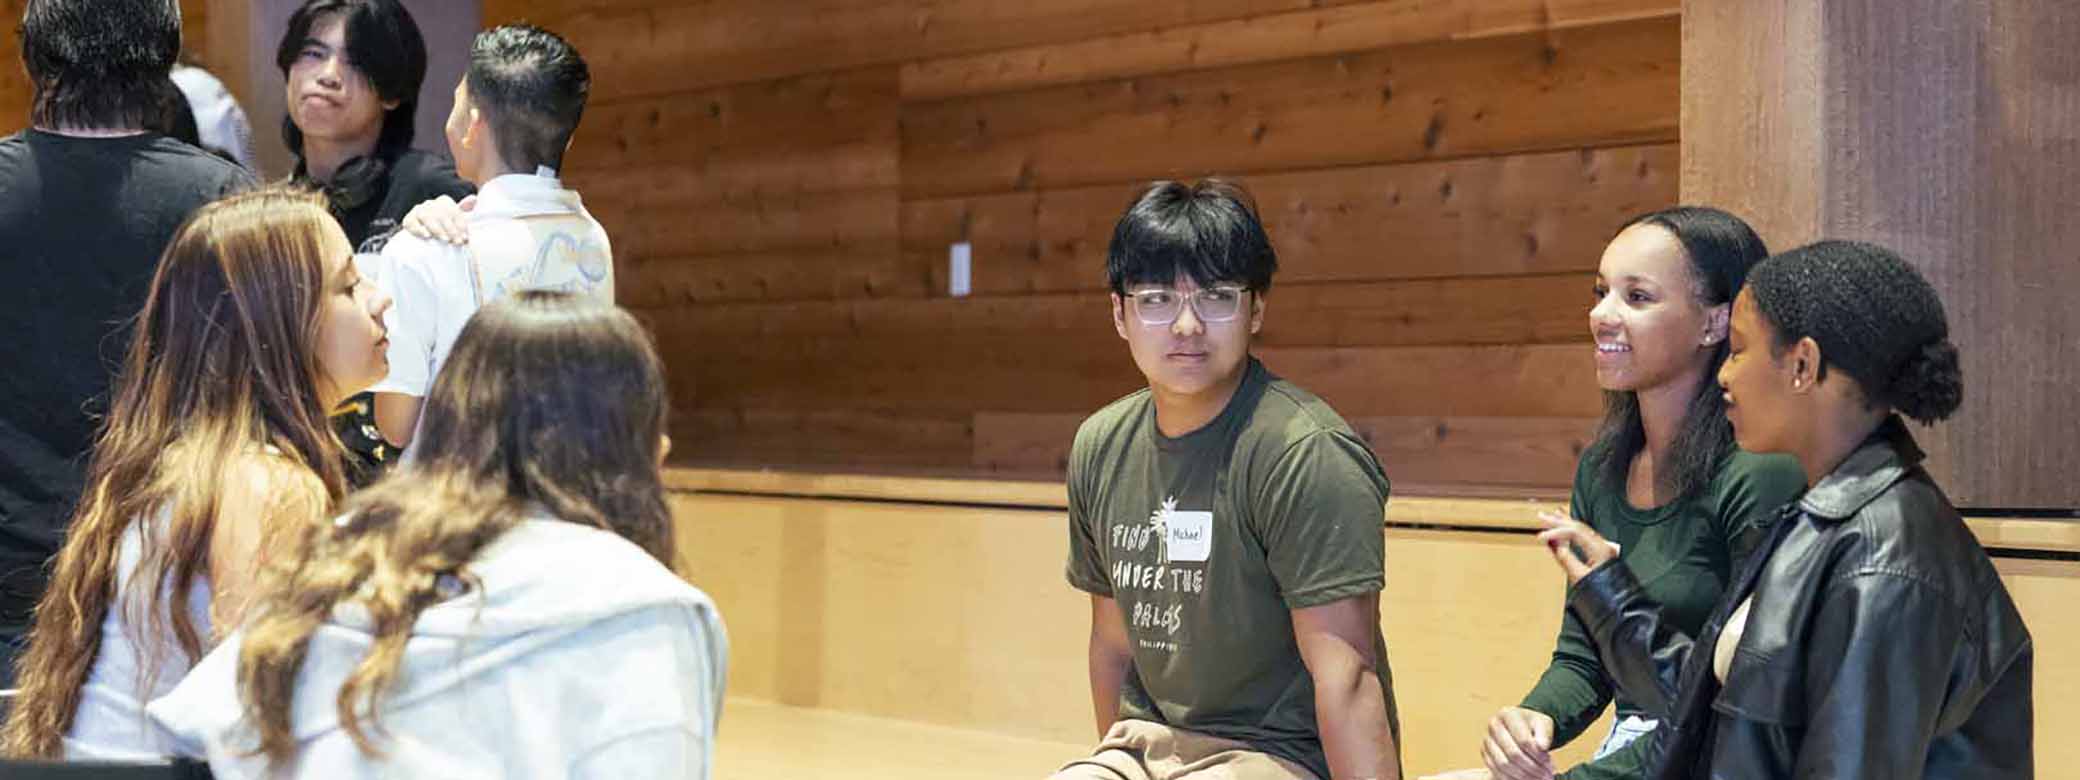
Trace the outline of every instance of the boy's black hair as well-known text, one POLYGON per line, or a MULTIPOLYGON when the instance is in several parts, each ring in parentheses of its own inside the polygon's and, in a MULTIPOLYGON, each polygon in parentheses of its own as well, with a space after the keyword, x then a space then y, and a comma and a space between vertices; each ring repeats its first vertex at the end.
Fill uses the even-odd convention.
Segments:
POLYGON ((563 37, 531 25, 515 24, 484 31, 474 38, 466 79, 470 101, 487 116, 498 140, 500 158, 511 170, 529 174, 538 166, 560 169, 564 152, 583 114, 590 87, 589 70, 584 60, 563 37))
POLYGON ((1218 178, 1208 178, 1189 185, 1175 181, 1156 181, 1144 189, 1116 223, 1107 256, 1108 285, 1114 293, 1124 295, 1130 285, 1151 283, 1173 285, 1181 273, 1203 288, 1221 283, 1237 283, 1259 293, 1269 288, 1278 264, 1251 197, 1240 185, 1218 178))
MULTIPOLYGON (((345 59, 367 79, 381 101, 396 101, 397 106, 386 113, 374 155, 391 161, 408 150, 413 141, 416 105, 427 70, 427 55, 423 37, 413 17, 398 0, 306 0, 292 15, 277 48, 276 63, 286 79, 318 21, 336 15, 344 21, 345 59)), ((303 133, 285 113, 282 126, 283 139, 292 153, 301 158, 303 154, 303 133)))

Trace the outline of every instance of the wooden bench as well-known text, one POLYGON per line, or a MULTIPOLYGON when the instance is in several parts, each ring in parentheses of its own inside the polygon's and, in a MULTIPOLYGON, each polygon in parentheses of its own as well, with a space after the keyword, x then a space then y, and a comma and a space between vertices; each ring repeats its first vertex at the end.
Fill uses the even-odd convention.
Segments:
MULTIPOLYGON (((901 775, 905 761, 930 762, 911 741, 942 738, 1002 757, 1002 769, 968 776, 1039 777, 1093 742, 1084 663, 1089 601, 1061 578, 1066 551, 1062 484, 676 469, 670 473, 678 524, 680 570, 719 602, 732 639, 732 709, 756 713, 723 725, 725 777, 821 777, 817 766, 888 767, 892 777, 936 777, 936 769, 901 775), (891 741, 888 749, 862 756, 840 738, 785 747, 795 722, 807 728, 858 728, 891 741), (794 772, 735 774, 731 767, 775 768, 768 761, 800 762, 794 772)), ((1475 765, 1481 728, 1495 709, 1517 701, 1544 668, 1558 627, 1564 584, 1544 550, 1530 538, 1538 507, 1564 507, 1564 499, 1396 497, 1390 501, 1382 624, 1395 674, 1407 768, 1417 774, 1475 765)), ((1990 547, 2037 640, 2036 699, 2045 703, 2080 696, 2080 619, 2061 606, 2080 598, 2080 562, 2044 558, 2080 554, 2080 523, 1974 519, 1971 526, 1990 547)), ((2040 766, 2080 764, 2080 744, 2055 738, 2080 726, 2080 717, 2051 706, 2036 712, 2040 766)), ((1568 763, 1585 759, 1607 726, 1607 719, 1560 753, 1568 763)))

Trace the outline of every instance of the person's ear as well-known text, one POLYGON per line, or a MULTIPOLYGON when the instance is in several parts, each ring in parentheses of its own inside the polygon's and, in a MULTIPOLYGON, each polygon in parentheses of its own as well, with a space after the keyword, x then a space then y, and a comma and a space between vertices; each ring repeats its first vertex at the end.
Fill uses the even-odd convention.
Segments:
POLYGON ((1112 316, 1117 334, 1124 340, 1128 338, 1127 324, 1125 311, 1127 304, 1122 295, 1113 292, 1110 296, 1112 307, 1112 316))
POLYGON ((1263 291, 1252 291, 1250 294, 1251 306, 1249 326, 1249 333, 1254 336, 1259 333, 1262 327, 1267 301, 1263 291))
POLYGON ((1707 319, 1701 341, 1701 346, 1712 347, 1727 340, 1730 323, 1731 304, 1719 304, 1706 309, 1707 319))
POLYGON ((1809 336, 1801 338, 1797 343, 1792 345, 1786 358, 1793 390, 1797 392, 1808 392, 1819 384, 1823 355, 1821 349, 1815 340, 1809 336))
POLYGON ((482 145, 489 132, 488 121, 481 110, 472 104, 468 109, 468 126, 464 135, 464 144, 473 149, 482 145))

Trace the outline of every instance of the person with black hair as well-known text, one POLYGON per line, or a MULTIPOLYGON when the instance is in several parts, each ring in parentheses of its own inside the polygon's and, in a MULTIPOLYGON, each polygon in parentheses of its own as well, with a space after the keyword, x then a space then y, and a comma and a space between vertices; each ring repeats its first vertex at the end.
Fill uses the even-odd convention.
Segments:
POLYGON ((398 0, 306 0, 292 15, 277 48, 276 63, 284 76, 287 111, 282 124, 283 139, 297 160, 292 178, 321 188, 358 252, 373 253, 413 205, 440 196, 463 197, 475 191, 444 158, 414 149, 414 117, 428 62, 422 34, 408 10, 398 0))
MULTIPOLYGON (((428 63, 423 37, 410 12, 397 0, 305 0, 292 14, 277 48, 276 62, 285 79, 284 141, 297 160, 291 179, 321 189, 358 254, 378 253, 413 205, 442 196, 465 197, 475 190, 443 157, 413 149, 415 111, 428 63)), ((397 447, 383 439, 375 423, 373 397, 365 392, 348 400, 334 417, 334 426, 350 453, 350 478, 357 486, 371 483, 395 460, 397 447)), ((368 269, 381 282, 382 268, 368 269)))
POLYGON ((1371 450, 1322 399, 1272 374, 1249 354, 1253 337, 1262 326, 1277 258, 1246 191, 1211 178, 1194 184, 1159 182, 1145 188, 1117 222, 1106 259, 1114 326, 1149 385, 1091 415, 1075 435, 1068 467, 1070 551, 1066 579, 1092 598, 1089 673, 1100 743, 1092 756, 1065 765, 1054 780, 1219 776, 1240 780, 1306 778, 1400 778, 1399 730, 1387 653, 1379 625, 1378 595, 1384 584, 1384 508, 1390 485, 1371 450))
POLYGON ((583 112, 590 88, 589 68, 574 47, 552 32, 521 23, 484 31, 474 38, 468 70, 457 86, 445 133, 459 170, 481 189, 473 210, 462 218, 462 245, 400 232, 382 251, 387 286, 398 303, 391 321, 390 375, 375 387, 375 417, 384 439, 408 447, 431 381, 465 323, 486 303, 524 289, 553 289, 613 303, 613 263, 608 235, 583 207, 579 193, 564 187, 557 173, 583 112))
POLYGON ((31 610, 46 586, 45 562, 58 551, 85 478, 83 468, 126 338, 124 325, 143 304, 157 260, 179 226, 200 206, 252 183, 240 168, 152 129, 166 126, 168 100, 178 93, 167 76, 181 46, 179 9, 172 0, 31 0, 21 7, 20 53, 33 90, 29 129, 0 139, 0 260, 13 279, 0 287, 0 327, 11 335, 0 352, 0 510, 0 688, 11 681, 17 644, 29 627, 31 610))
POLYGON ((1813 485, 1797 503, 1780 509, 1761 545, 1698 632, 1679 631, 1609 542, 1584 524, 1555 516, 1540 536, 1571 581, 1569 603, 1627 694, 1665 701, 1675 727, 1654 732, 1647 776, 1655 778, 2032 778, 2032 639, 1991 560, 1919 461, 1924 457, 1900 416, 1930 425, 1951 415, 1962 401, 1962 375, 1941 302, 1931 284, 1896 254, 1867 242, 1825 241, 1770 258, 1754 268, 1732 311, 1730 356, 1718 374, 1736 439, 1746 451, 1789 453, 1813 485))
MULTIPOLYGON (((1700 628, 1733 573, 1739 570, 1775 511, 1804 490, 1804 474, 1790 457, 1739 452, 1714 377, 1726 358, 1729 313, 1751 267, 1769 254, 1763 241, 1743 220, 1725 211, 1704 207, 1677 207, 1640 215, 1624 223, 1601 257, 1588 321, 1607 410, 1596 438, 1578 460, 1569 513, 1614 542, 1674 626, 1690 633, 1700 628)), ((1566 613, 1550 664, 1520 705, 1501 709, 1486 726, 1481 759, 1493 776, 1507 780, 1545 780, 1556 775, 1550 752, 1580 736, 1615 698, 1616 720, 1592 760, 1558 775, 1576 780, 1638 776, 1647 744, 1637 737, 1658 727, 1665 714, 1617 691, 1581 621, 1566 613)))

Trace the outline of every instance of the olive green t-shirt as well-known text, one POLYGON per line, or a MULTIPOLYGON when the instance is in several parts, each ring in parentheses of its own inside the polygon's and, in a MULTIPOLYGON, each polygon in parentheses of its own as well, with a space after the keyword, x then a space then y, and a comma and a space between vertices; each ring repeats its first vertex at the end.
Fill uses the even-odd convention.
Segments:
MULTIPOLYGON (((1776 509, 1797 499, 1804 489, 1804 473, 1792 457, 1731 450, 1705 488, 1659 507, 1643 510, 1628 503, 1623 485, 1608 485, 1597 471, 1594 448, 1581 459, 1574 479, 1571 514, 1622 547, 1620 556, 1634 572, 1649 598, 1660 605, 1671 626, 1693 637, 1701 629, 1733 575, 1758 544, 1776 509)), ((1616 693, 1587 631, 1571 611, 1564 611, 1563 623, 1550 666, 1521 705, 1555 718, 1555 746, 1569 743, 1599 716, 1616 693)), ((1568 780, 1642 777, 1645 749, 1652 739, 1644 736, 1623 749, 1563 773, 1568 780)), ((1618 715, 1657 719, 1621 697, 1617 700, 1618 715)))
MULTIPOLYGON (((1268 754, 1298 762, 1324 778, 1329 776, 1315 718, 1313 685, 1296 645, 1289 611, 1377 592, 1384 586, 1384 504, 1390 487, 1375 457, 1343 420, 1318 398, 1276 377, 1251 358, 1242 382, 1223 412, 1200 430, 1173 439, 1158 432, 1150 391, 1131 394, 1091 416, 1077 432, 1069 465, 1069 582, 1080 590, 1118 600, 1133 647, 1133 667, 1121 692, 1120 715, 1244 742, 1268 754)), ((1379 675, 1391 728, 1399 734, 1384 639, 1375 632, 1379 675)))

